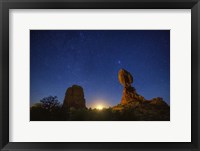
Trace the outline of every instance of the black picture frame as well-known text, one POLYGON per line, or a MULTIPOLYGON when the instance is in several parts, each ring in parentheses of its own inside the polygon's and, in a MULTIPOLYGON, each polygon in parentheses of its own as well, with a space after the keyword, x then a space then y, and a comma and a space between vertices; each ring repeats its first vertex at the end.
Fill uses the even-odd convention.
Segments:
POLYGON ((185 150, 200 151, 200 128, 199 130, 200 124, 200 107, 198 91, 200 87, 199 77, 200 73, 200 37, 199 39, 200 33, 200 4, 199 0, 95 0, 97 1, 89 0, 0 0, 0 149, 5 151, 10 150, 56 150, 125 150, 166 150, 173 150, 180 151, 185 150), (173 142, 175 143, 167 142, 163 143, 155 142, 143 142, 131 143, 125 142, 121 143, 111 142, 97 142, 92 143, 90 142, 84 143, 82 142, 50 143, 44 142, 45 143, 16 142, 9 142, 9 9, 75 9, 80 9, 191 9, 191 25, 192 29, 191 34, 191 42, 192 58, 191 67, 192 71, 191 74, 192 78, 191 82, 192 86, 191 92, 192 96, 191 101, 192 99, 192 124, 191 122, 192 129, 191 134, 192 138, 191 142, 173 142))

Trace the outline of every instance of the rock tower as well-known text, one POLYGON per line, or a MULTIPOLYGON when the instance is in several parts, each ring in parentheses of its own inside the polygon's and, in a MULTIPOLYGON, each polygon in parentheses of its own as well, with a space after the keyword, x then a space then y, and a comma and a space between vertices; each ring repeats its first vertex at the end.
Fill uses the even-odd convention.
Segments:
POLYGON ((79 109, 86 108, 84 94, 83 88, 82 87, 77 85, 73 85, 73 86, 68 88, 66 91, 64 100, 63 104, 63 108, 66 109, 72 108, 79 109))

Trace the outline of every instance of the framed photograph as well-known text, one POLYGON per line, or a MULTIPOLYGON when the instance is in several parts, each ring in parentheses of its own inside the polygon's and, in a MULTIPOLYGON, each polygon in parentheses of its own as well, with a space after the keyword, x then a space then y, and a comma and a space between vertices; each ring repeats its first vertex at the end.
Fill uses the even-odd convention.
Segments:
POLYGON ((74 1, 66 0, 62 1, 48 0, 2 0, 0 4, 1 14, 1 24, 0 79, 1 86, 0 97, 0 130, 1 134, 0 146, 1 150, 90 150, 108 149, 131 150, 200 150, 199 143, 199 97, 198 93, 199 85, 199 14, 200 4, 198 0, 162 1, 129 0, 125 1, 118 0, 98 1, 74 1))

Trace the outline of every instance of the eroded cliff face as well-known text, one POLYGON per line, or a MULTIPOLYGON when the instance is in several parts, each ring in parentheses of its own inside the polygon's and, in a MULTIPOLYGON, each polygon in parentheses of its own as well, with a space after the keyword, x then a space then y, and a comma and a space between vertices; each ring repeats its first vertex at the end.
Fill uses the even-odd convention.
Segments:
POLYGON ((68 88, 66 91, 64 100, 63 104, 63 108, 67 109, 72 108, 79 109, 86 108, 84 94, 83 88, 82 87, 77 85, 73 85, 73 86, 68 88))

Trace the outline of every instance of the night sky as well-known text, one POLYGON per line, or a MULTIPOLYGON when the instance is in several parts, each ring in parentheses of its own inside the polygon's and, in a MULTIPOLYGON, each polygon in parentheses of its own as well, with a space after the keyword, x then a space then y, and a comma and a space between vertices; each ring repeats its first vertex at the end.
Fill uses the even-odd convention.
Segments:
POLYGON ((170 30, 30 30, 30 97, 31 105, 37 102, 41 99, 50 95, 57 96, 61 103, 63 103, 65 92, 67 88, 75 84, 83 87, 86 101, 86 107, 94 106, 95 103, 100 102, 108 106, 112 106, 120 103, 122 95, 123 87, 118 80, 118 73, 119 69, 123 68, 130 72, 133 75, 134 81, 132 85, 136 88, 136 92, 148 99, 156 97, 162 97, 165 102, 170 103, 170 30))

